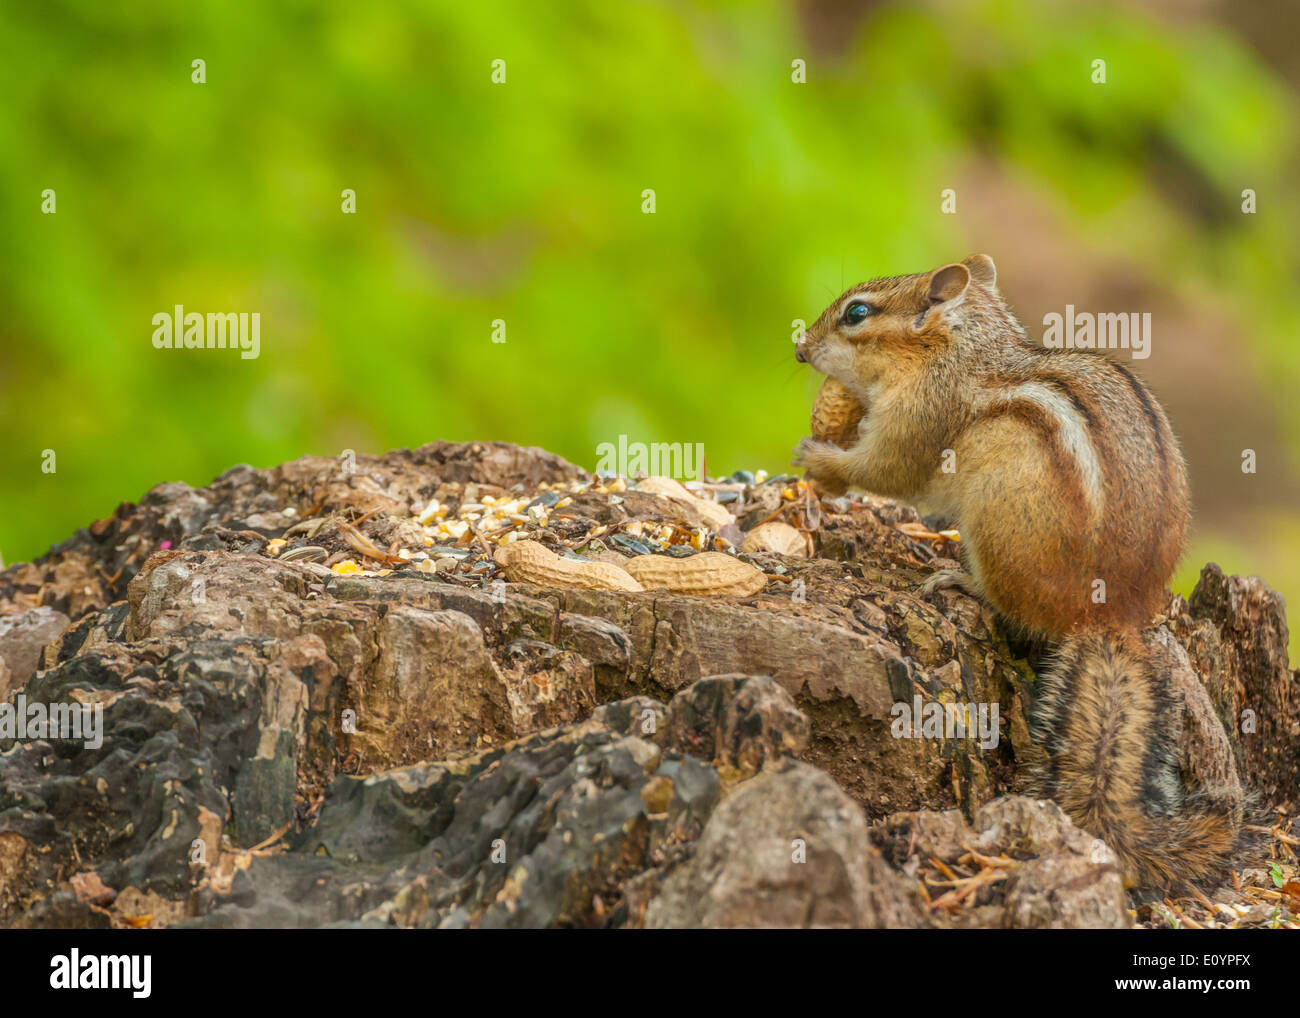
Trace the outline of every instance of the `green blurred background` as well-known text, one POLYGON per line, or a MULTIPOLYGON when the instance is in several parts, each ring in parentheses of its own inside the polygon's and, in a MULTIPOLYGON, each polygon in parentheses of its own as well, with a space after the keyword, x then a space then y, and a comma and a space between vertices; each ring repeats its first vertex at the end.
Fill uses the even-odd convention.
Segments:
POLYGON ((1179 586, 1185 593, 1208 557, 1300 596, 1300 409, 1295 398, 1300 310, 1296 7, 1294 2, 826 2, 347 3, 0 2, 0 423, 0 557, 24 561, 162 480, 202 484, 239 461, 265 467, 308 453, 372 452, 439 439, 502 439, 549 448, 590 469, 601 441, 703 442, 710 473, 786 468, 818 381, 791 357, 791 320, 812 320, 844 287, 865 277, 923 270, 982 249, 997 259, 1002 287, 1035 338, 1049 310, 1152 311, 1153 356, 1131 363, 1163 400, 1188 452, 1198 516, 1179 586), (178 304, 195 311, 260 311, 262 356, 154 350, 151 317, 178 304), (340 212, 342 189, 356 189, 357 215, 340 212), (44 189, 57 191, 57 214, 40 213, 44 189), (957 214, 940 212, 943 189, 956 190, 957 214), (1241 473, 1244 448, 1257 451, 1258 473, 1241 473), (1257 192, 1258 213, 1242 214, 1243 189, 1257 192), (191 83, 192 60, 206 60, 206 84, 191 83), (491 342, 492 320, 507 321, 507 342, 491 342), (645 188, 656 191, 656 213, 641 213, 645 188), (44 449, 57 453, 57 472, 41 472, 44 449), (506 84, 490 80, 495 59, 506 61, 506 84), (792 82, 793 60, 806 61, 806 83, 792 82), (1106 83, 1092 81, 1096 59, 1106 61, 1106 83))

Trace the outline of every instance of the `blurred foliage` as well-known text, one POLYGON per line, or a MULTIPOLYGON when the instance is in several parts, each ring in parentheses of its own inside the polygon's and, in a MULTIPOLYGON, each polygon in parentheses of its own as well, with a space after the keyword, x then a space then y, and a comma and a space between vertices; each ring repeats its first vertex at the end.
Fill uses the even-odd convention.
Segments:
POLYGON ((1 3, 0 223, 0 467, 3 471, 0 553, 10 562, 29 557, 163 479, 202 483, 238 461, 266 466, 307 453, 372 452, 439 439, 499 439, 544 446, 591 467, 600 441, 703 442, 714 475, 743 467, 781 471, 802 434, 816 381, 791 359, 791 320, 812 318, 847 285, 867 276, 917 271, 968 253, 961 216, 939 215, 939 194, 962 161, 981 153, 1052 193, 1080 237, 1096 249, 1140 259, 1176 287, 1215 289, 1280 393, 1295 385, 1297 195, 1282 181, 1296 150, 1295 95, 1230 34, 1191 19, 1172 24, 1129 6, 990 2, 876 5, 835 54, 815 54, 790 2, 345 3, 48 0, 39 4, 1 3), (178 303, 190 310, 262 312, 262 356, 154 350, 150 317, 178 303), (1221 192, 1223 220, 1181 216, 1145 170, 1157 143, 1221 192), (1269 191, 1276 215, 1236 215, 1242 179, 1269 191), (1089 82, 1089 64, 1100 53, 1109 61, 1105 89, 1089 82), (42 189, 57 190, 58 214, 40 214, 42 189), (356 189, 358 214, 340 214, 342 189, 356 189), (793 58, 808 59, 808 83, 791 83, 793 58), (190 83, 192 59, 206 60, 207 84, 190 83), (43 449, 57 451, 57 474, 39 471, 43 449), (507 60, 507 84, 492 84, 490 63, 507 60), (641 214, 642 189, 656 190, 657 213, 641 214), (491 343, 491 321, 507 321, 507 342, 491 343))

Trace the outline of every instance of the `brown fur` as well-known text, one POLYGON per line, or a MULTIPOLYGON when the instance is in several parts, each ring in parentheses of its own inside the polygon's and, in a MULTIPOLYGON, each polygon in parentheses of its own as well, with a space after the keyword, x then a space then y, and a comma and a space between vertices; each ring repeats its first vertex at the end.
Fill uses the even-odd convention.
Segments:
POLYGON ((1100 835, 1119 857, 1127 877, 1138 886, 1162 888, 1212 884, 1223 877, 1237 846, 1242 818, 1240 802, 1212 801, 1203 794, 1187 795, 1179 774, 1177 749, 1172 730, 1178 702, 1167 684, 1167 663, 1156 660, 1137 632, 1099 632, 1070 637, 1058 650, 1055 662, 1041 674, 1033 718, 1035 736, 1048 747, 1050 764, 1038 778, 1038 792, 1056 799, 1068 816, 1084 829, 1100 835))
POLYGON ((845 385, 867 409, 857 444, 848 450, 806 438, 796 452, 811 477, 835 491, 849 487, 916 502, 953 519, 961 531, 973 588, 1018 627, 1059 643, 1060 662, 1041 677, 1043 710, 1037 713, 1039 730, 1054 752, 1052 790, 1072 820, 1107 839, 1138 882, 1201 881, 1221 869, 1234 843, 1239 817, 1192 808, 1165 817, 1148 814, 1153 782, 1168 784, 1164 739, 1171 725, 1164 675, 1141 650, 1140 634, 1160 608, 1183 545, 1189 513, 1186 473, 1176 440, 1160 407, 1128 368, 1100 354, 1046 350, 1033 345, 996 289, 996 271, 987 256, 977 255, 931 272, 859 283, 824 311, 797 348, 797 356, 845 385), (843 311, 855 300, 867 301, 876 309, 862 323, 844 322, 843 311))

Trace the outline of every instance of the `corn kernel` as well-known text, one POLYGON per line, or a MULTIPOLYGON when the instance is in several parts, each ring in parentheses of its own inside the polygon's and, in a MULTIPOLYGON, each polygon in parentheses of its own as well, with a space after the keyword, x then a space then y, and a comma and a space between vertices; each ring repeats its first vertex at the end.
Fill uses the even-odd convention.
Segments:
POLYGON ((417 517, 417 521, 423 524, 429 523, 434 517, 445 513, 445 509, 436 498, 431 500, 425 508, 417 517))

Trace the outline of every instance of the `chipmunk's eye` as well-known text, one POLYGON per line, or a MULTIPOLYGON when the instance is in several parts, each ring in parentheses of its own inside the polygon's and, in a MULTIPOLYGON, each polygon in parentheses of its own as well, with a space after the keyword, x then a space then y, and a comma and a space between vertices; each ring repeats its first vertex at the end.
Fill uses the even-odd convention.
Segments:
POLYGON ((845 308, 842 317, 843 324, 850 325, 859 324, 875 311, 874 307, 865 301, 854 301, 845 308))

